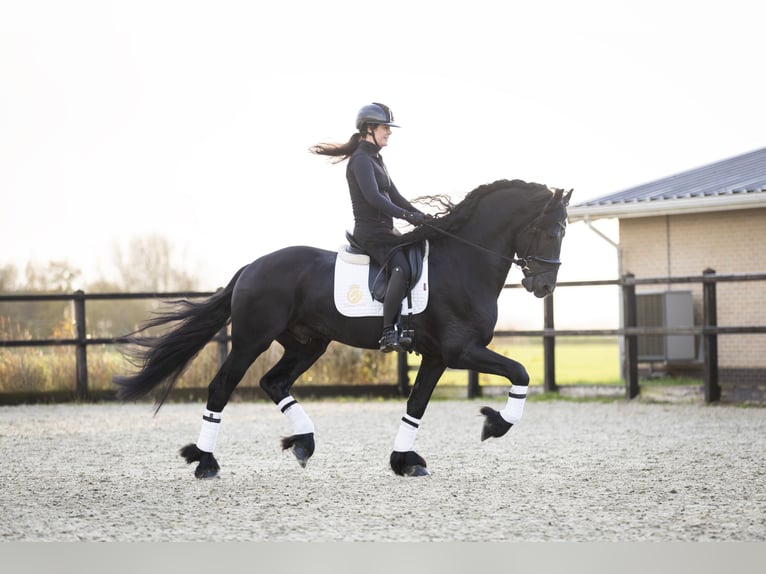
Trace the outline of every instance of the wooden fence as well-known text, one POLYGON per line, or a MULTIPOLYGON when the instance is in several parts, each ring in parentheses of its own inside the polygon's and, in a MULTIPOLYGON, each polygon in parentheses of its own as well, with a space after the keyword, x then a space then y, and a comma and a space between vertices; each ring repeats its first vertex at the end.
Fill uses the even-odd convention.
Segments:
MULTIPOLYGON (((560 282, 556 288, 618 285, 622 291, 624 327, 617 329, 592 329, 556 330, 554 324, 554 295, 544 298, 543 330, 503 330, 494 332, 496 336, 542 337, 544 353, 544 391, 555 393, 558 389, 555 379, 555 342, 557 337, 610 336, 624 337, 625 361, 625 398, 632 399, 640 393, 638 369, 638 337, 644 335, 697 335, 702 337, 704 353, 703 374, 704 398, 707 403, 720 400, 721 391, 718 379, 718 355, 717 338, 721 335, 744 334, 766 334, 766 326, 719 326, 717 322, 717 308, 716 285, 722 282, 766 281, 766 273, 719 275, 707 268, 700 276, 650 278, 639 279, 630 274, 615 280, 560 282), (688 327, 637 327, 636 285, 701 283, 703 288, 703 325, 688 327)), ((73 301, 74 310, 75 337, 66 339, 0 340, 1 347, 74 346, 76 356, 76 396, 78 400, 88 400, 87 348, 91 345, 117 344, 125 341, 121 338, 89 338, 86 329, 86 301, 93 300, 201 298, 210 296, 214 292, 128 293, 85 294, 82 290, 72 294, 0 295, 0 302, 73 301)), ((400 397, 409 394, 409 374, 411 370, 405 353, 399 353, 397 390, 400 397)), ((219 350, 219 363, 223 362, 228 352, 229 337, 224 329, 214 338, 219 350)), ((475 397, 481 394, 477 372, 468 372, 468 397, 475 397)), ((521 287, 515 284, 504 286, 508 289, 521 287)))
MULTIPOLYGON (((703 339, 703 378, 704 398, 707 403, 720 400, 721 392, 718 376, 718 354, 717 339, 719 335, 746 334, 766 334, 766 326, 719 326, 717 320, 717 304, 716 285, 720 282, 766 281, 766 273, 717 275, 713 269, 705 269, 701 276, 665 277, 639 279, 630 273, 618 280, 563 282, 557 284, 557 289, 564 287, 616 285, 621 287, 624 325, 621 329, 592 329, 558 330, 554 328, 554 304, 553 295, 546 297, 544 307, 543 330, 524 330, 496 331, 494 336, 539 336, 543 338, 544 356, 544 391, 555 393, 558 389, 555 379, 555 337, 604 336, 624 336, 625 362, 625 397, 630 400, 640 394, 639 382, 638 337, 644 335, 700 335, 703 339), (703 287, 703 325, 687 327, 637 327, 637 310, 636 285, 646 285, 689 284, 701 283, 703 287)), ((477 373, 469 373, 468 397, 480 396, 477 373)), ((519 288, 519 285, 506 285, 506 288, 519 288)))

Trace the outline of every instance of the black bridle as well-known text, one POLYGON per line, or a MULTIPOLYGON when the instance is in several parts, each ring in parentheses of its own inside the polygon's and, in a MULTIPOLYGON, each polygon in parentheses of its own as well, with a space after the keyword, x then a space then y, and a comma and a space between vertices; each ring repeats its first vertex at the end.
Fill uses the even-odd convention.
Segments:
MULTIPOLYGON (((550 268, 558 268, 561 264, 560 258, 548 258, 535 255, 530 255, 529 252, 534 241, 543 230, 539 223, 545 216, 549 205, 546 205, 541 214, 528 224, 521 231, 523 232, 530 228, 532 233, 523 254, 518 258, 514 258, 492 250, 472 242, 426 222, 422 224, 446 236, 461 242, 474 248, 493 255, 510 263, 519 267, 527 278, 544 273, 550 268), (543 267, 538 270, 533 270, 529 263, 541 265, 543 267)), ((565 228, 565 224, 559 221, 555 223, 563 229, 565 228)))
MULTIPOLYGON (((548 258, 529 254, 531 247, 540 234, 545 230, 538 223, 545 215, 545 211, 521 231, 531 227, 531 234, 526 249, 517 261, 521 262, 519 265, 526 278, 527 277, 538 275, 547 271, 551 268, 558 268, 562 263, 559 258, 548 258), (541 268, 537 270, 532 269, 533 264, 538 264, 541 268)), ((556 224, 563 229, 567 226, 562 222, 557 220, 556 224)))

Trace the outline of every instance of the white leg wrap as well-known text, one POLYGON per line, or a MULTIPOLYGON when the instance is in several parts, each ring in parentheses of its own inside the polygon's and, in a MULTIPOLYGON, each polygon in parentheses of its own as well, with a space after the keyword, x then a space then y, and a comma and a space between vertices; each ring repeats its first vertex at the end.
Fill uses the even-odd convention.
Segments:
POLYGON ((527 394, 528 386, 522 386, 512 385, 509 394, 508 400, 506 405, 500 412, 501 417, 507 422, 513 424, 518 424, 520 421, 522 416, 527 394))
POLYGON ((395 440, 394 449, 395 452, 407 452, 413 450, 415 439, 419 430, 420 420, 405 414, 401 421, 399 429, 395 440))
POLYGON ((221 419, 221 414, 205 409, 203 412, 203 423, 197 443, 197 447, 204 452, 212 453, 214 451, 217 438, 220 427, 221 419))
POLYGON ((287 417, 293 428, 293 435, 313 433, 315 429, 313 423, 301 406, 292 396, 288 396, 277 404, 278 407, 287 417))

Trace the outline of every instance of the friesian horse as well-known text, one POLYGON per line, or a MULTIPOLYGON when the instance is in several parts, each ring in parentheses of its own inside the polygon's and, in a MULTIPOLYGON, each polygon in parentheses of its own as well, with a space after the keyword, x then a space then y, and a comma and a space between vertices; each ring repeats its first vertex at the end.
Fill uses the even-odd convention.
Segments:
MULTIPOLYGON (((413 450, 417 430, 438 380, 447 367, 504 376, 512 383, 506 405, 499 411, 483 406, 482 439, 502 436, 521 419, 530 377, 522 364, 488 349, 497 320, 497 302, 512 264, 520 265, 524 274, 521 284, 538 298, 548 296, 555 288, 571 192, 517 180, 502 180, 473 189, 460 203, 445 205, 441 213, 416 229, 401 236, 402 244, 429 239, 429 297, 426 309, 411 319, 415 334, 411 350, 423 357, 390 455, 390 466, 397 475, 428 475, 426 461, 413 450)), ((199 478, 217 477, 220 467, 213 453, 224 407, 251 364, 276 340, 285 350, 281 358, 260 380, 261 388, 288 418, 294 434, 281 440, 283 449, 290 449, 304 468, 314 451, 314 425, 299 403, 290 394, 293 383, 319 359, 331 341, 365 349, 377 349, 381 317, 345 317, 332 304, 336 252, 305 246, 292 246, 265 255, 238 270, 226 287, 204 301, 178 301, 179 307, 156 316, 130 337, 133 357, 142 367, 132 375, 114 377, 120 400, 139 399, 164 382, 156 407, 160 408, 185 367, 218 332, 231 321, 231 351, 210 384, 199 440, 179 451, 188 463, 198 462, 194 475, 199 478), (176 323, 165 335, 148 337, 143 330, 169 323, 176 323)))

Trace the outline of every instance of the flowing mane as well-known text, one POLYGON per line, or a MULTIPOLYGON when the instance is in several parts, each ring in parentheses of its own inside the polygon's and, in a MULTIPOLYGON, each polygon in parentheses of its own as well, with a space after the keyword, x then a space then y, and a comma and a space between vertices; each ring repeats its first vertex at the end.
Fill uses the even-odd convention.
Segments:
POLYGON ((410 243, 424 239, 430 239, 439 235, 433 227, 446 231, 453 232, 463 227, 471 217, 479 203, 489 195, 501 189, 524 197, 525 201, 529 201, 533 196, 538 195, 543 204, 551 198, 552 190, 545 185, 516 179, 512 180, 502 179, 478 187, 469 192, 459 203, 453 204, 446 195, 435 195, 418 197, 412 201, 414 203, 436 207, 435 219, 431 220, 429 226, 422 226, 403 235, 400 243, 410 243))

